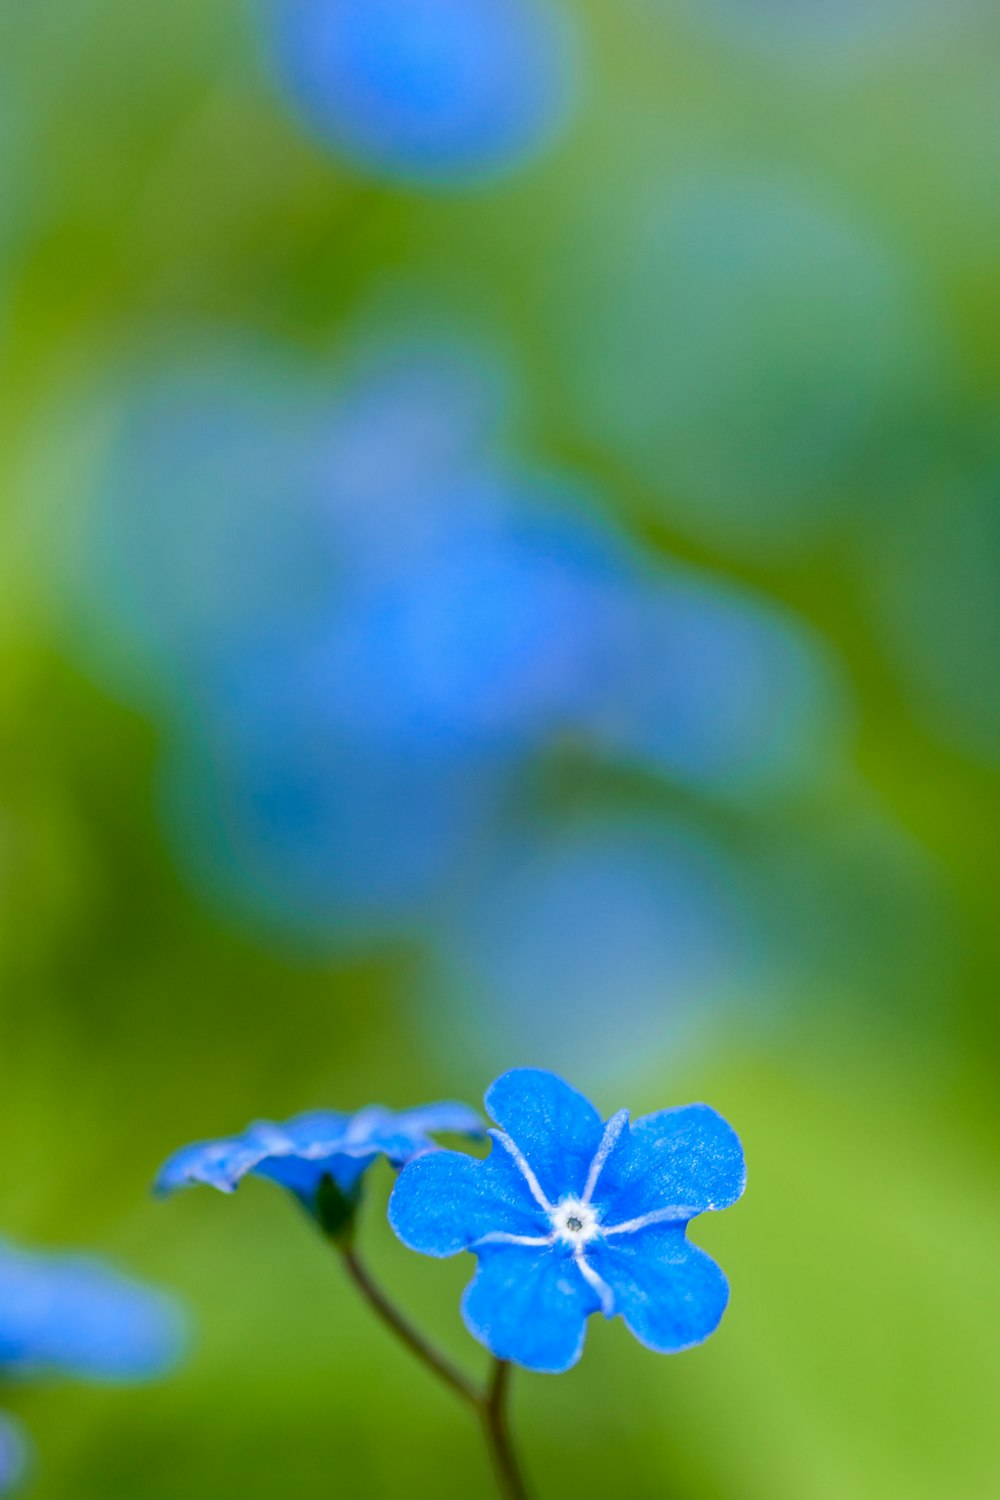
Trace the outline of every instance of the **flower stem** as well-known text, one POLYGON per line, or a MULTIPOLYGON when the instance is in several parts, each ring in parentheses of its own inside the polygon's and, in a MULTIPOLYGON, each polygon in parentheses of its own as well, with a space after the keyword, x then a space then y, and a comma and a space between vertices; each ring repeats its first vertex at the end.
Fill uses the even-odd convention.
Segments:
POLYGON ((373 1279, 350 1243, 336 1244, 347 1272, 365 1300, 383 1323, 438 1379, 475 1410, 480 1420, 500 1491, 505 1500, 528 1500, 528 1493, 511 1437, 507 1409, 507 1398, 511 1368, 509 1362, 496 1359, 488 1386, 482 1391, 419 1333, 389 1299, 373 1279))
POLYGON ((444 1356, 437 1351, 406 1319, 375 1283, 351 1246, 345 1246, 341 1251, 346 1270, 362 1295, 381 1320, 410 1351, 445 1384, 464 1400, 479 1409, 483 1406, 483 1399, 476 1387, 444 1356))
POLYGON ((494 1364, 490 1384, 481 1403, 481 1413, 486 1439, 501 1492, 506 1500, 528 1500, 528 1492, 511 1438, 507 1410, 507 1397, 511 1367, 509 1362, 497 1359, 494 1364))

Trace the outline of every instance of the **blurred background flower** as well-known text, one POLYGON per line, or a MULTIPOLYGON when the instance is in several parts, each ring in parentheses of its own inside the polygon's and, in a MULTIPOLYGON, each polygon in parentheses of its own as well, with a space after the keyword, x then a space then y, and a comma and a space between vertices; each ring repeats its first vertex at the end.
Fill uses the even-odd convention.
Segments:
POLYGON ((120 1275, 93 1258, 28 1252, 7 1244, 0 1244, 0 1361, 6 1378, 28 1379, 58 1373, 94 1380, 130 1380, 147 1378, 166 1369, 178 1358, 182 1345, 182 1324, 178 1308, 166 1297, 120 1275))
MULTIPOLYGON (((69 1376, 80 1380, 113 1383, 143 1381, 163 1373, 176 1363, 184 1347, 185 1329, 179 1306, 169 1297, 125 1276, 94 1257, 26 1251, 8 1242, 0 1242, 0 1378, 6 1384, 69 1376)), ((26 1470, 28 1447, 19 1427, 0 1415, 0 1494, 17 1487, 26 1470)))
POLYGON ((571 10, 555 0, 481 0, 471 7, 458 0, 345 0, 333 6, 322 0, 261 0, 259 7, 264 48, 293 105, 320 138, 364 168, 405 179, 466 182, 513 168, 547 144, 566 114, 571 94, 576 35, 571 10))
MULTIPOLYGON (((1000 323, 994 13, 982 6, 670 2, 179 0, 154 12, 119 0, 39 0, 0 9, 0 965, 4 1223, 24 1242, 93 1243, 193 1301, 205 1331, 183 1381, 125 1391, 12 1389, 1 1404, 37 1438, 39 1500, 325 1497, 333 1480, 353 1494, 469 1495, 479 1455, 340 1296, 322 1246, 251 1193, 226 1206, 187 1195, 165 1221, 145 1198, 150 1174, 178 1140, 223 1134, 236 1120, 475 1093, 510 1063, 568 1071, 603 1110, 708 1096, 736 1124, 754 1164, 753 1190, 737 1213, 702 1231, 737 1290, 723 1334, 690 1359, 656 1362, 595 1330, 587 1360, 561 1385, 525 1380, 524 1424, 543 1493, 736 1494, 743 1500, 978 1500, 995 1490, 996 1005, 996 332, 1000 323), (365 1396, 374 1382, 397 1415, 389 1445, 365 1396)), ((374 1257, 459 1351, 456 1290, 382 1245, 374 1257)), ((372 1168, 373 1226, 388 1173, 372 1168)))

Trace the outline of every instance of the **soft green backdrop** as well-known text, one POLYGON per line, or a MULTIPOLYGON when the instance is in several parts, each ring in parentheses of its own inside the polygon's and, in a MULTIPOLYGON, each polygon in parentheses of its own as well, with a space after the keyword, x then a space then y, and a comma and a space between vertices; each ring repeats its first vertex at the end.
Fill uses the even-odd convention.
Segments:
MULTIPOLYGON (((4 1394, 38 1445, 37 1500, 488 1495, 489 1483, 470 1423, 365 1320, 324 1247, 274 1189, 255 1183, 229 1202, 204 1192, 155 1206, 147 1187, 158 1161, 179 1142, 307 1107, 479 1096, 491 1076, 414 997, 416 958, 404 947, 342 961, 304 960, 231 924, 188 890, 168 859, 153 795, 160 731, 110 691, 76 643, 65 595, 65 539, 76 523, 74 476, 92 436, 79 417, 119 361, 184 332, 249 330, 310 354, 331 349, 359 308, 398 289, 516 350, 525 427, 537 453, 589 475, 650 544, 753 582, 803 612, 841 651, 860 701, 855 771, 934 869, 935 917, 945 934, 925 985, 891 962, 861 998, 818 973, 769 1032, 732 1018, 698 1051, 659 1061, 622 1096, 594 1089, 604 1111, 706 1098, 732 1119, 746 1143, 751 1185, 741 1206, 694 1232, 727 1268, 734 1299, 720 1334, 699 1351, 669 1360, 645 1352, 616 1324, 592 1328, 584 1362, 567 1377, 519 1379, 516 1417, 542 1495, 646 1500, 989 1500, 999 1489, 995 1415, 1000 1394, 996 1081, 996 763, 920 684, 964 671, 974 693, 996 691, 990 599, 968 612, 938 663, 934 607, 911 599, 913 672, 905 628, 889 643, 881 612, 925 501, 948 521, 963 486, 982 482, 995 505, 1000 329, 1000 121, 995 92, 997 18, 972 5, 926 35, 904 6, 869 57, 821 60, 822 42, 779 56, 694 24, 684 6, 589 1, 585 93, 576 126, 550 158, 487 189, 427 194, 370 180, 307 141, 269 90, 239 0, 5 0, 0 7, 0 856, 0 1229, 28 1243, 93 1245, 185 1295, 198 1327, 190 1361, 165 1383, 129 1392, 53 1386, 4 1394), (595 435, 572 383, 576 331, 593 310, 566 258, 626 182, 652 181, 680 163, 737 170, 753 161, 845 208, 904 259, 941 368, 873 435, 874 454, 825 535, 791 553, 698 541, 658 510, 654 484, 595 435)), ((480 1359, 458 1322, 457 1294, 470 1267, 407 1257, 379 1220, 389 1179, 378 1177, 366 1215, 374 1261, 458 1356, 480 1359)), ((927 932, 903 926, 891 951, 922 950, 927 932)))

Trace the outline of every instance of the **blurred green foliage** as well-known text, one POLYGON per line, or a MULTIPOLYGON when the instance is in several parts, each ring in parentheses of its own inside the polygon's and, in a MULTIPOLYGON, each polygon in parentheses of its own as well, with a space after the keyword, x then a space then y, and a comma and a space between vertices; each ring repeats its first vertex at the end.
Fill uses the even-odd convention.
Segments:
MULTIPOLYGON (((93 1245, 186 1295, 200 1326, 190 1363, 167 1383, 140 1390, 19 1388, 3 1400, 29 1424, 39 1448, 37 1500, 171 1500, 175 1497, 465 1496, 490 1493, 472 1425, 366 1320, 321 1242, 276 1193, 254 1183, 229 1203, 202 1192, 156 1207, 146 1193, 155 1165, 177 1143, 313 1106, 404 1105, 448 1093, 476 1100, 488 1081, 413 1000, 417 961, 405 945, 346 961, 307 959, 228 927, 184 889, 165 853, 154 802, 158 731, 109 695, 77 657, 59 553, 75 525, 73 479, 93 437, 81 418, 119 360, 199 328, 259 332, 308 353, 333 347, 360 307, 404 289, 432 314, 469 323, 516 349, 531 442, 602 483, 626 523, 657 548, 738 574, 793 605, 835 641, 860 694, 859 768, 875 799, 935 861, 953 952, 927 1003, 884 974, 882 1005, 862 1008, 818 979, 768 1038, 734 1015, 699 1053, 637 1079, 632 1097, 597 1097, 605 1111, 706 1098, 736 1124, 746 1144, 751 1186, 740 1209, 695 1231, 730 1274, 734 1299, 720 1334, 700 1350, 668 1361, 644 1352, 615 1325, 593 1327, 583 1364, 563 1379, 520 1378, 516 1416, 541 1494, 757 1500, 986 1500, 997 1493, 998 1137, 995 1107, 997 772, 919 710, 879 630, 880 588, 928 486, 945 514, 965 457, 996 424, 1000 315, 1000 211, 995 96, 996 16, 971 6, 938 35, 838 69, 736 47, 654 0, 583 7, 590 41, 583 115, 554 154, 517 177, 465 193, 423 193, 365 179, 301 135, 269 88, 240 0, 9 0, 0 10, 0 1077, 0 1228, 29 1243, 93 1245), (800 555, 736 561, 672 528, 641 479, 594 438, 571 398, 562 335, 565 260, 607 184, 683 158, 787 170, 861 217, 904 254, 954 362, 947 402, 924 415, 901 474, 896 434, 886 437, 885 513, 864 513, 800 555)), ((480 1361, 456 1312, 466 1267, 407 1257, 379 1219, 388 1179, 378 1182, 365 1216, 375 1264, 457 1357, 480 1361)))

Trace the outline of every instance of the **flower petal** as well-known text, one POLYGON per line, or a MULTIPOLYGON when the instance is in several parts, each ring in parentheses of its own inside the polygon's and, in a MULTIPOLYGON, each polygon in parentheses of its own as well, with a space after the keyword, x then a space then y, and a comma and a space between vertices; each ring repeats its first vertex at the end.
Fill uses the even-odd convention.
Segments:
POLYGON ((468 1330, 498 1358, 511 1360, 527 1368, 548 1373, 561 1373, 577 1362, 583 1350, 586 1317, 600 1308, 600 1299, 569 1255, 561 1247, 530 1247, 499 1245, 481 1250, 477 1274, 463 1296, 462 1311, 468 1330))
POLYGON ((295 1155, 277 1155, 265 1157, 252 1169, 253 1174, 276 1182, 295 1194, 311 1212, 322 1180, 327 1175, 346 1193, 351 1193, 364 1172, 378 1157, 378 1151, 370 1151, 364 1155, 350 1155, 340 1152, 325 1158, 313 1159, 295 1155))
POLYGON ((483 1160, 445 1149, 418 1156, 400 1173, 389 1203, 389 1220, 397 1236, 410 1248, 432 1256, 445 1257, 466 1249, 487 1234, 498 1233, 535 1237, 548 1236, 550 1227, 509 1154, 500 1145, 494 1145, 490 1156, 483 1160))
POLYGON ((486 1131, 481 1117, 467 1106, 446 1101, 398 1113, 375 1107, 356 1116, 348 1133, 348 1141, 364 1139, 375 1149, 386 1156, 394 1166, 399 1167, 421 1152, 436 1147, 430 1132, 444 1132, 482 1138, 486 1131))
POLYGON ((196 1183, 204 1183, 224 1192, 233 1192, 242 1178, 257 1165, 268 1150, 260 1142, 250 1139, 248 1134, 228 1139, 194 1143, 181 1148, 170 1156, 158 1173, 153 1190, 161 1196, 196 1183))
POLYGON ((605 1224, 626 1223, 652 1213, 663 1214, 674 1209, 676 1219, 687 1220, 704 1211, 728 1207, 742 1195, 746 1178, 742 1146, 732 1127, 714 1110, 702 1103, 658 1112, 633 1121, 630 1131, 623 1131, 602 1170, 594 1195, 605 1224))
POLYGON ((193 1183, 205 1183, 226 1192, 233 1192, 241 1179, 249 1173, 274 1180, 295 1193, 307 1206, 311 1206, 323 1175, 329 1175, 346 1193, 351 1191, 366 1168, 381 1154, 397 1167, 434 1144, 428 1132, 440 1130, 479 1136, 484 1132, 480 1117, 465 1105, 446 1101, 399 1113, 375 1105, 353 1114, 323 1110, 303 1113, 281 1125, 259 1120, 239 1136, 185 1146, 171 1156, 159 1173, 154 1190, 163 1195, 193 1183))
POLYGON ((552 1203, 567 1195, 581 1195, 586 1182, 591 1163, 602 1141, 603 1129, 601 1118, 590 1102, 556 1075, 547 1071, 523 1068, 511 1070, 496 1080, 487 1091, 485 1101, 488 1112, 519 1149, 552 1203))
POLYGON ((439 1101, 397 1114, 396 1118, 398 1126, 416 1135, 430 1135, 436 1133, 446 1133, 478 1138, 485 1134, 484 1121, 479 1113, 463 1103, 455 1101, 439 1101))
POLYGON ((588 1249, 588 1261, 613 1291, 615 1312, 621 1314, 635 1337, 657 1353, 673 1353, 700 1343, 716 1330, 728 1302, 729 1288, 723 1272, 707 1254, 686 1240, 684 1224, 659 1224, 634 1233, 595 1242, 588 1249))
POLYGON ((289 1120, 282 1128, 290 1150, 311 1159, 330 1156, 341 1147, 350 1128, 352 1117, 347 1113, 324 1110, 317 1110, 300 1114, 289 1120))

